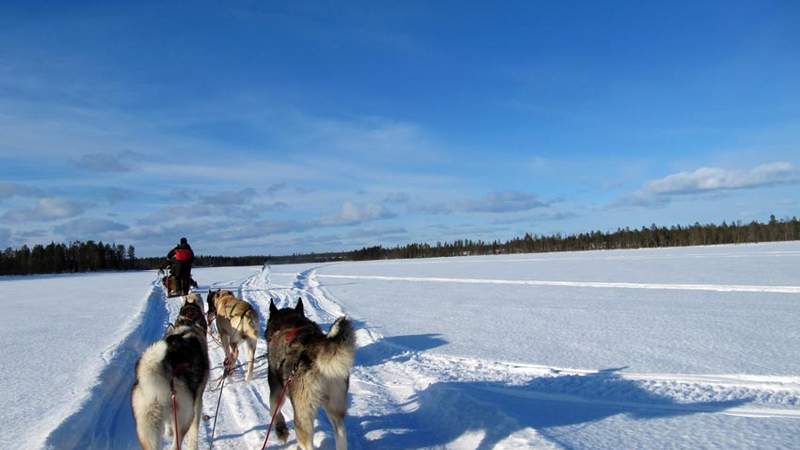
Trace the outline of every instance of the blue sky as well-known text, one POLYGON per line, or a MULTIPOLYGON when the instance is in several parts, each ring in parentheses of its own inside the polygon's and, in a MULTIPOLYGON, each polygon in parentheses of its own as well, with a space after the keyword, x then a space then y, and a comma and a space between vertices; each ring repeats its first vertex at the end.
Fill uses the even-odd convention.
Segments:
POLYGON ((102 2, 2 3, 0 14, 0 247, 78 239, 92 239, 136 245, 139 255, 161 255, 183 235, 203 254, 268 254, 349 249, 369 245, 460 239, 507 239, 525 233, 563 233, 645 226, 800 216, 800 5, 796 2, 525 2, 440 2, 322 2, 212 2, 185 4, 102 2))

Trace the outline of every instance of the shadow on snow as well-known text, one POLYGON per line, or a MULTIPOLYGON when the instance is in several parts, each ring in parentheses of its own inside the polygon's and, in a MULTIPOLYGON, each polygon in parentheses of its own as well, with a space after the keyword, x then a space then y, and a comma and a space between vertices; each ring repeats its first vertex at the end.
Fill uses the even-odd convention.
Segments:
MULTIPOLYGON (((356 354, 355 365, 367 367, 379 365, 389 361, 404 362, 408 360, 416 353, 432 349, 443 345, 448 342, 442 338, 440 334, 430 333, 431 334, 407 335, 388 337, 383 338, 378 341, 357 349, 356 354)), ((354 323, 357 327, 362 324, 354 323)))
POLYGON ((671 398, 657 395, 641 388, 636 382, 622 378, 616 373, 621 369, 607 369, 594 374, 557 376, 536 379, 524 385, 509 385, 493 382, 438 382, 418 393, 407 403, 401 407, 410 411, 386 415, 353 417, 350 422, 352 435, 359 435, 365 447, 388 449, 435 447, 446 445, 468 432, 484 432, 477 449, 490 449, 513 433, 528 428, 534 429, 548 439, 559 441, 558 427, 585 424, 620 414, 643 420, 722 411, 749 402, 749 399, 692 403, 677 403, 671 398), (371 432, 377 437, 373 440, 367 440, 366 435, 371 432))

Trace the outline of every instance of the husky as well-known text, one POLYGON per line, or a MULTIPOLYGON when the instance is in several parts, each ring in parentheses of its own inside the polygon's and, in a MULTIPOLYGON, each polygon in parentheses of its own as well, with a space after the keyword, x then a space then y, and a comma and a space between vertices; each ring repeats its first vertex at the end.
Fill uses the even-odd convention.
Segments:
POLYGON ((217 327, 225 354, 225 368, 226 372, 232 371, 238 359, 238 344, 244 340, 248 353, 248 363, 245 380, 249 382, 252 378, 259 327, 259 316, 249 303, 235 297, 230 291, 223 290, 209 292, 207 299, 209 317, 215 317, 217 327))
POLYGON ((198 305, 194 302, 195 298, 187 299, 176 324, 170 324, 163 339, 155 343, 145 350, 136 365, 135 374, 136 378, 131 393, 131 402, 138 440, 143 450, 155 450, 161 448, 161 441, 166 426, 167 434, 180 442, 186 441, 186 450, 197 450, 199 425, 202 409, 202 398, 209 376, 209 364, 205 330, 202 326, 206 323, 201 313, 199 319, 193 321, 184 315, 185 311, 195 310, 198 305), (177 408, 177 431, 174 425, 175 421, 172 398, 173 391, 177 408))
MULTIPOLYGON (((344 317, 337 319, 326 335, 316 323, 305 317, 301 298, 294 308, 278 309, 271 299, 269 317, 265 334, 268 345, 268 377, 271 410, 276 411, 278 399, 284 389, 288 389, 288 395, 294 411, 294 419, 299 449, 311 450, 314 422, 318 407, 322 406, 333 427, 337 450, 347 450, 347 439, 344 419, 347 409, 347 397, 350 371, 353 365, 355 346, 355 334, 351 321, 344 317)), ((282 414, 278 409, 275 425, 277 437, 285 443, 288 438, 288 429, 282 414)))
POLYGON ((195 324, 201 327, 207 333, 208 326, 203 308, 201 296, 195 292, 184 296, 184 303, 180 310, 178 317, 175 322, 175 326, 184 325, 190 325, 195 324))

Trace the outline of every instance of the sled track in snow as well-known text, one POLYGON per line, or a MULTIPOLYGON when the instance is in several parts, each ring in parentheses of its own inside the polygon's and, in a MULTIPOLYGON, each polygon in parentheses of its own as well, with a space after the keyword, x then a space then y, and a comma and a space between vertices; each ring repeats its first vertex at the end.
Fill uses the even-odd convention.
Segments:
MULTIPOLYGON (((230 289, 253 306, 259 315, 259 335, 253 379, 249 384, 244 381, 245 353, 240 345, 239 366, 226 381, 222 395, 214 445, 214 449, 260 448, 271 416, 267 378, 266 346, 263 336, 268 317, 270 299, 274 299, 279 308, 295 306, 298 297, 303 299, 307 315, 323 327, 332 323, 336 316, 325 308, 324 300, 320 301, 307 280, 312 271, 295 274, 295 280, 290 287, 275 287, 270 284, 268 272, 261 271, 245 279, 228 283, 224 282, 212 283, 212 288, 230 289)), ((204 396, 203 414, 213 416, 219 394, 213 380, 221 376, 224 351, 214 342, 210 340, 209 349, 212 381, 204 396)), ((324 422, 316 424, 315 445, 332 439, 329 425, 324 422)), ((282 410, 290 429, 289 448, 295 445, 291 406, 284 404, 282 410)), ((204 424, 206 432, 201 432, 201 441, 208 445, 214 418, 204 424)), ((270 438, 270 448, 275 448, 277 441, 273 434, 270 438)))
POLYGON ((419 277, 404 277, 369 275, 344 275, 326 274, 320 276, 321 278, 370 280, 439 283, 481 284, 508 285, 541 286, 587 288, 649 289, 654 290, 675 290, 698 291, 768 293, 796 294, 800 293, 800 286, 741 285, 719 284, 654 283, 601 282, 587 281, 522 280, 463 278, 419 277))
MULTIPOLYGON (((441 381, 454 382, 466 378, 481 379, 481 370, 485 380, 495 382, 505 381, 517 385, 528 383, 524 396, 557 401, 588 403, 693 412, 717 412, 735 415, 770 416, 800 418, 800 377, 739 374, 688 374, 628 373, 621 370, 600 371, 540 366, 462 358, 397 348, 396 344, 382 342, 382 336, 359 329, 359 343, 362 348, 369 344, 386 347, 381 353, 395 356, 387 359, 386 363, 394 363, 393 359, 404 361, 402 365, 415 367, 410 372, 422 379, 437 378, 441 381), (556 382, 543 381, 569 377, 571 388, 565 389, 556 382), (701 402, 716 402, 732 401, 730 408, 718 408, 701 402), (456 368, 470 368, 478 377, 467 377, 456 368), (637 391, 626 396, 625 388, 637 391), (751 406, 733 407, 734 403, 751 406), (602 391, 599 397, 596 391, 602 391)), ((318 287, 317 278, 359 278, 416 281, 409 277, 355 277, 317 274, 313 271, 299 278, 304 281, 306 290, 312 285, 318 299, 337 305, 328 291, 318 287)), ((713 286, 702 285, 701 289, 728 290, 737 286, 713 286)), ((767 286, 745 286, 745 288, 766 288, 761 292, 771 292, 767 286)), ((367 369, 357 363, 356 372, 367 369)), ((683 289, 687 285, 678 285, 675 289, 683 289)), ((464 280, 480 283, 484 280, 464 280)), ((645 288, 659 289, 662 285, 645 288)), ((497 392, 496 386, 488 389, 497 392)), ((800 287, 788 287, 800 291, 800 287)), ((452 278, 442 282, 453 282, 452 278)), ((491 283, 499 280, 485 280, 491 283)))
MULTIPOLYGON (((512 435, 530 433, 529 441, 558 446, 559 438, 547 434, 550 428, 604 419, 619 414, 650 418, 698 414, 715 414, 767 418, 800 419, 800 377, 746 375, 642 374, 625 372, 623 368, 597 371, 532 365, 457 357, 405 347, 362 324, 357 331, 358 348, 351 380, 351 409, 346 421, 351 449, 376 448, 440 447, 475 430, 487 430, 479 448, 489 448, 512 435), (560 417, 564 423, 553 423, 548 417, 553 408, 572 411, 581 417, 560 417)), ((287 287, 271 285, 267 271, 240 280, 212 282, 212 287, 228 288, 250 303, 259 314, 260 328, 253 382, 244 383, 245 351, 240 347, 240 366, 224 385, 213 449, 260 448, 270 416, 264 334, 271 297, 279 307, 292 307, 301 296, 308 316, 325 328, 346 311, 319 280, 348 277, 317 274, 314 268, 293 275, 294 281, 287 287)), ((129 400, 135 362, 146 346, 161 337, 168 321, 178 313, 181 299, 165 299, 159 285, 150 288, 136 328, 118 345, 85 403, 48 436, 47 445, 54 448, 137 448, 129 400)), ((209 339, 210 381, 204 396, 203 414, 213 416, 219 392, 215 381, 222 373, 223 350, 209 339)), ((326 420, 317 420, 314 444, 319 448, 333 448, 333 438, 326 420)), ((272 436, 269 448, 292 448, 295 444, 291 405, 282 407, 291 431, 288 446, 279 446, 272 436)), ((208 448, 213 419, 202 423, 200 448, 208 448)), ((417 281, 411 278, 390 277, 399 281, 417 281)))

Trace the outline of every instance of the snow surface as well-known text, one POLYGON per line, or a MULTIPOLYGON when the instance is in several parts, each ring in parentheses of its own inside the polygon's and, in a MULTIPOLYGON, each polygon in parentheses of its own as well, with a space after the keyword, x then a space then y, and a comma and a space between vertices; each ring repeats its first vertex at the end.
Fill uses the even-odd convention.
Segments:
MULTIPOLYGON (((457 449, 524 448, 800 448, 800 283, 797 276, 800 242, 768 244, 623 251, 608 251, 416 260, 276 266, 262 272, 260 267, 195 269, 201 287, 228 286, 258 309, 263 333, 270 296, 286 306, 303 297, 308 315, 326 328, 344 313, 356 321, 359 347, 351 381, 351 403, 347 423, 351 449, 450 448, 457 449)), ((159 338, 180 307, 181 299, 165 299, 154 272, 73 276, 0 278, 0 297, 5 303, 0 339, 6 356, 0 394, 0 448, 137 448, 128 399, 135 361, 145 345, 159 338)), ((259 342, 253 383, 244 383, 242 369, 238 369, 222 391, 214 449, 260 448, 269 418, 264 341, 259 342)), ((210 343, 212 380, 204 396, 204 413, 213 417, 220 391, 215 380, 221 375, 222 349, 210 343)), ((327 420, 320 415, 314 441, 319 448, 333 449, 334 442, 327 420)), ((201 430, 201 448, 208 448, 213 418, 201 430)), ((286 447, 271 439, 270 448, 294 448, 294 434, 286 447)), ((290 405, 283 412, 291 419, 290 405)))

